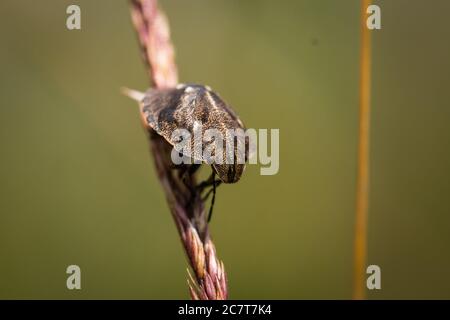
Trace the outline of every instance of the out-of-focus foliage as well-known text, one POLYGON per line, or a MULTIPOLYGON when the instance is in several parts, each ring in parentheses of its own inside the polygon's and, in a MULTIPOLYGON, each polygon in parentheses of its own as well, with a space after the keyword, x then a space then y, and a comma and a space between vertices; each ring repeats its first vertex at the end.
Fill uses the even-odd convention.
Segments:
MULTIPOLYGON (((147 144, 135 103, 119 94, 121 85, 144 90, 148 85, 126 1, 78 0, 82 13, 82 31, 68 31, 65 27, 66 7, 74 1, 23 1, 3 0, 0 4, 0 149, 0 298, 187 298, 185 257, 148 153, 147 144), (77 263, 82 269, 82 291, 66 290, 66 266, 77 263)), ((231 298, 351 298, 351 287, 358 102, 358 1, 181 0, 161 1, 171 23, 181 81, 209 84, 236 110, 249 128, 280 128, 280 174, 260 177, 258 166, 250 166, 239 184, 220 186, 211 227, 220 258, 224 260, 228 273, 231 298)), ((450 149, 448 87, 450 83, 449 1, 376 1, 382 7, 382 30, 373 32, 373 91, 371 179, 368 263, 382 266, 382 291, 369 293, 369 298, 450 298, 450 232, 450 149)))

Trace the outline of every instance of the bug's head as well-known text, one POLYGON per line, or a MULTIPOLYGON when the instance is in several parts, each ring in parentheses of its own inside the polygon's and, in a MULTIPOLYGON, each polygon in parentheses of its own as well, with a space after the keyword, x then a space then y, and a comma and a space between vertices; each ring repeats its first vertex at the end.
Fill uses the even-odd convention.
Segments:
POLYGON ((224 183, 235 183, 239 181, 245 169, 245 166, 248 161, 250 153, 249 152, 249 141, 248 137, 245 137, 244 148, 242 149, 237 137, 234 137, 234 155, 231 159, 231 161, 227 163, 227 154, 223 153, 223 162, 219 164, 220 163, 212 163, 212 167, 214 171, 224 183))
POLYGON ((221 180, 225 183, 234 183, 238 182, 243 173, 243 172, 245 168, 245 164, 212 164, 213 169, 220 179, 221 180))

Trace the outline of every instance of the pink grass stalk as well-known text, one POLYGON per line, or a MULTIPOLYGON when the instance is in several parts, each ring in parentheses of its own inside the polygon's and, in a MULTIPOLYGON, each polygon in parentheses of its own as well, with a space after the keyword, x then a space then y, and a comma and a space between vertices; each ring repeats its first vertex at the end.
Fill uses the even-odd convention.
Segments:
MULTIPOLYGON (((174 169, 170 158, 171 146, 165 139, 155 133, 152 129, 146 128, 148 130, 150 147, 154 160, 157 175, 163 189, 192 270, 192 274, 188 269, 188 280, 189 291, 192 299, 197 300, 228 299, 227 280, 223 262, 218 259, 215 247, 210 237, 206 217, 205 207, 200 194, 196 188, 197 182, 194 173, 183 182, 174 169)), ((157 0, 131 0, 130 4, 132 20, 137 34, 144 61, 146 65, 151 84, 157 88, 166 88, 175 87, 178 82, 178 75, 174 57, 174 50, 170 38, 170 32, 167 18, 158 7, 157 0)))

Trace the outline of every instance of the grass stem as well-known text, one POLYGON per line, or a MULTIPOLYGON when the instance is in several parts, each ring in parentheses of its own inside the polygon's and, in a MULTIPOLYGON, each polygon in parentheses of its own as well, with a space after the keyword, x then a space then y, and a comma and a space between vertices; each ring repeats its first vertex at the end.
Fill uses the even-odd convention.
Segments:
POLYGON ((367 14, 366 10, 370 4, 371 0, 361 0, 360 23, 360 72, 359 95, 359 126, 358 159, 357 184, 356 197, 356 216, 354 246, 354 278, 353 299, 365 299, 365 274, 367 254, 367 227, 368 213, 369 191, 369 150, 370 108, 371 66, 371 46, 370 31, 366 24, 367 14))

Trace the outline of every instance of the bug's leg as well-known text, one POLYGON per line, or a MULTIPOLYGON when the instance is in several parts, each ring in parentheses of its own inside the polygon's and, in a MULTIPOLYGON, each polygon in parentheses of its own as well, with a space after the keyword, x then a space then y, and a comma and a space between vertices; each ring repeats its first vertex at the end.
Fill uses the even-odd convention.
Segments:
MULTIPOLYGON (((208 190, 204 196, 203 195, 202 201, 206 201, 213 192, 214 190, 214 188, 212 188, 208 190)), ((215 184, 216 188, 223 182, 220 180, 215 180, 215 184)))
MULTIPOLYGON (((220 180, 215 180, 214 177, 214 172, 208 179, 204 181, 197 185, 197 190, 201 193, 208 187, 213 185, 215 183, 217 187, 222 181, 220 180)), ((209 190, 208 193, 210 192, 209 190)))
POLYGON ((199 168, 200 168, 201 164, 192 164, 189 168, 188 170, 190 175, 194 174, 199 168))
POLYGON ((193 165, 189 165, 183 175, 182 178, 182 179, 185 183, 189 177, 190 178, 200 167, 200 164, 191 164, 193 165))
POLYGON ((212 185, 215 176, 213 171, 210 177, 206 180, 202 182, 197 185, 197 188, 200 193, 207 187, 212 185))
POLYGON ((207 221, 209 223, 211 219, 212 215, 212 213, 215 201, 216 189, 216 181, 214 175, 214 170, 212 175, 213 181, 213 188, 212 186, 213 193, 211 202, 208 216, 207 221))
POLYGON ((184 182, 186 182, 189 177, 193 174, 200 168, 200 164, 193 164, 191 165, 183 165, 183 166, 178 168, 179 172, 178 173, 178 177, 184 182))

